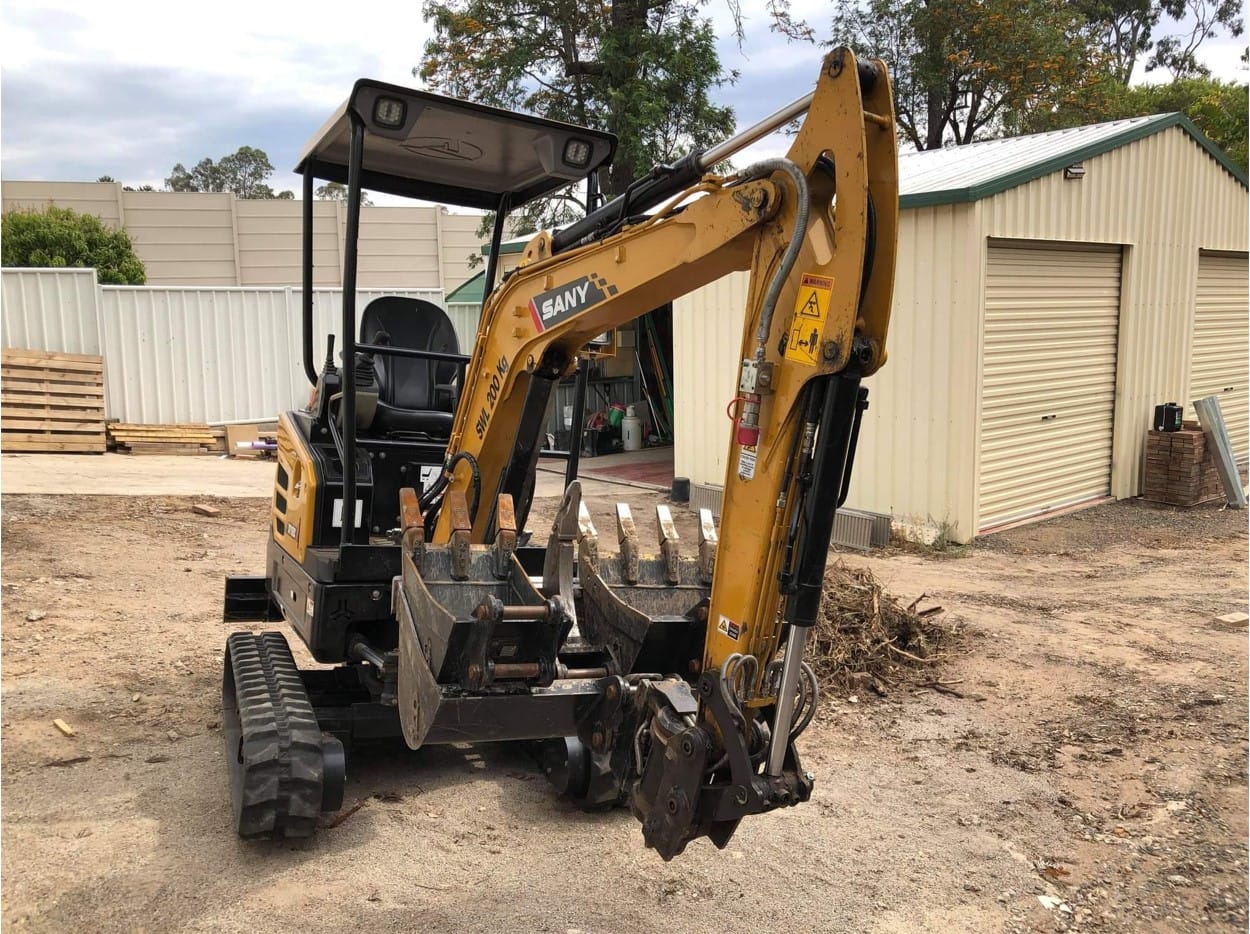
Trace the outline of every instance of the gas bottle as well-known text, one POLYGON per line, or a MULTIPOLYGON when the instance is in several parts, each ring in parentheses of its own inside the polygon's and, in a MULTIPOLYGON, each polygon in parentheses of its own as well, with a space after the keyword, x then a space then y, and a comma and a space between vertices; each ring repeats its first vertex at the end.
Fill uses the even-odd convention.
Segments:
POLYGON ((640 418, 636 416, 634 406, 629 404, 626 408, 626 414, 621 423, 623 446, 625 451, 636 451, 641 449, 643 441, 642 432, 642 423, 640 418))

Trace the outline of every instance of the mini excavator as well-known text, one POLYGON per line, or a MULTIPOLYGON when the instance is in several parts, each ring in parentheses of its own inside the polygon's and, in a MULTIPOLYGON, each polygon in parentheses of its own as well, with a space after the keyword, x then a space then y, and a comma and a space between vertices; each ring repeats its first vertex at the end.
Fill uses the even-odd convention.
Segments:
POLYGON ((364 79, 307 146, 296 169, 303 177, 303 365, 313 389, 308 408, 281 414, 265 575, 226 580, 226 621, 285 620, 323 667, 300 671, 282 633, 239 631, 229 637, 224 661, 223 724, 236 830, 243 837, 311 835, 321 813, 340 809, 350 751, 364 742, 402 736, 407 746, 504 741, 529 742, 557 790, 588 809, 626 804, 641 823, 644 842, 668 861, 701 836, 723 849, 744 817, 806 802, 814 786, 794 743, 816 711, 818 688, 803 651, 818 609, 835 511, 846 497, 867 390, 860 383, 884 364, 894 274, 898 204, 896 141, 891 90, 885 67, 840 47, 823 59, 812 91, 730 140, 654 170, 568 227, 532 236, 520 265, 495 285, 504 224, 510 210, 586 179, 609 162, 617 141, 609 134, 364 79), (720 527, 702 510, 697 553, 683 553, 667 506, 656 509, 657 546, 645 550, 629 508, 617 506, 615 552, 603 547, 577 482, 577 451, 566 452, 566 491, 546 537, 526 530, 554 387, 571 376, 584 394, 586 348, 597 336, 733 271, 752 271, 728 448, 720 527), (496 212, 480 324, 466 355, 445 312, 431 303, 399 296, 377 298, 356 313, 357 253, 362 189, 496 212), (320 370, 314 358, 313 180, 347 184, 340 363, 330 334, 320 370), (714 171, 745 146, 801 118, 788 153, 724 175, 714 171))

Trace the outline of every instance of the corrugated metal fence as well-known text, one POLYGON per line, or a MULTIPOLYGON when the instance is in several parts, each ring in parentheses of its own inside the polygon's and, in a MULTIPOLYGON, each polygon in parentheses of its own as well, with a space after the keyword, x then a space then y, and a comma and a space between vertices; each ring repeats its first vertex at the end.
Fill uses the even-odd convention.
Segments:
MULTIPOLYGON (((40 269, 5 269, 0 277, 0 345, 11 347, 104 355, 107 417, 130 423, 206 422, 273 418, 281 411, 305 404, 310 389, 303 373, 300 340, 300 288, 159 288, 97 285, 94 270, 40 269)), ((341 315, 342 289, 314 289, 315 357, 323 359, 327 333, 337 333, 341 315)), ((444 308, 442 290, 358 290, 356 320, 370 300, 385 294, 425 299, 444 308)), ((451 316, 464 352, 471 350, 477 324, 473 316, 461 313, 451 316)))

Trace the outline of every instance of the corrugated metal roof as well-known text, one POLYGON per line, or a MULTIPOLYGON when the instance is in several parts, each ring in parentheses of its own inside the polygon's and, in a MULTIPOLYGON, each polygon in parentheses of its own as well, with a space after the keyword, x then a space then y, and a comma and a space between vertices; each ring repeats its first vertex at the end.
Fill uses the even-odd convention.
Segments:
MULTIPOLYGON (((937 150, 899 153, 900 207, 909 208, 976 201, 1005 191, 1062 169, 1074 163, 1089 159, 1172 127, 1179 127, 1246 188, 1250 186, 1245 172, 1181 113, 1170 113, 1119 120, 1030 135, 991 140, 937 150)), ((522 253, 532 234, 501 242, 500 254, 522 253)), ((489 253, 489 243, 480 247, 482 255, 489 253)))
POLYGON ((1182 114, 1172 113, 1120 120, 1037 134, 985 141, 958 147, 900 154, 900 206, 911 207, 973 201, 983 199, 1174 126, 1180 126, 1233 176, 1247 186, 1247 176, 1182 114))

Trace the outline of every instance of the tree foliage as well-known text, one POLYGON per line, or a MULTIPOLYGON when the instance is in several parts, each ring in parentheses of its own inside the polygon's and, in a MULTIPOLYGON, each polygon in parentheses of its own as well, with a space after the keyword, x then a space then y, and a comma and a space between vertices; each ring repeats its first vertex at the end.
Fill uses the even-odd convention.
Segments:
POLYGON ((106 284, 144 284, 146 277, 143 265, 135 253, 129 236, 125 231, 108 228, 95 216, 52 205, 41 211, 9 211, 4 214, 0 231, 2 263, 6 267, 45 267, 96 268, 99 282, 106 284))
POLYGON ((1245 171, 1250 168, 1247 139, 1250 135, 1250 88, 1247 84, 1227 82, 1205 77, 1179 79, 1166 84, 1119 87, 1101 99, 1098 112, 1081 114, 1079 119, 1063 112, 1035 115, 1025 130, 1032 132, 1062 128, 1092 121, 1107 121, 1162 113, 1183 112, 1214 143, 1245 171))
POLYGON ((1145 70, 1166 69, 1175 78, 1206 76, 1210 73, 1197 57, 1198 48, 1206 41, 1224 31, 1239 37, 1245 29, 1239 0, 1077 0, 1075 6, 1088 22, 1090 33, 1108 53, 1112 63, 1111 74, 1121 85, 1128 86, 1137 63, 1150 52, 1145 70), (1160 24, 1166 21, 1168 30, 1180 27, 1189 30, 1159 36, 1160 24))
POLYGON ((846 44, 892 63, 897 120, 902 137, 918 149, 940 148, 948 142, 964 144, 1015 130, 1023 116, 1040 109, 1092 107, 1106 77, 1102 52, 1088 35, 1087 21, 1070 3, 1059 0, 840 0, 835 12, 832 45, 846 44))
POLYGON ((242 145, 235 153, 225 156, 215 162, 210 158, 204 158, 189 170, 181 162, 175 165, 164 182, 168 190, 186 192, 233 192, 237 197, 245 199, 291 199, 295 195, 290 191, 275 192, 266 182, 275 170, 264 150, 242 145))
MULTIPOLYGON (((337 182, 331 181, 316 188, 315 197, 320 200, 346 201, 348 193, 347 185, 337 182)), ((367 206, 373 204, 367 192, 362 191, 361 196, 361 206, 367 206)))
MULTIPOLYGON (((714 104, 711 93, 737 76, 721 69, 711 22, 701 15, 698 3, 675 0, 617 0, 596 4, 565 0, 427 0, 423 14, 435 27, 416 73, 432 88, 451 95, 613 132, 620 141, 611 169, 600 172, 600 188, 608 197, 622 193, 631 181, 659 163, 668 163, 693 150, 706 147, 732 133, 734 124, 732 109, 714 104)), ((527 229, 556 226, 580 216, 585 207, 570 190, 533 207, 520 220, 527 229)), ((802 25, 780 20, 795 30, 802 25)))

